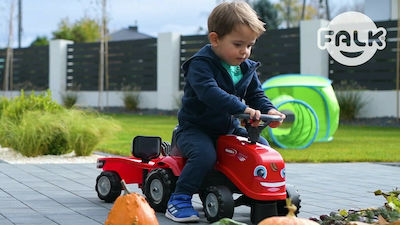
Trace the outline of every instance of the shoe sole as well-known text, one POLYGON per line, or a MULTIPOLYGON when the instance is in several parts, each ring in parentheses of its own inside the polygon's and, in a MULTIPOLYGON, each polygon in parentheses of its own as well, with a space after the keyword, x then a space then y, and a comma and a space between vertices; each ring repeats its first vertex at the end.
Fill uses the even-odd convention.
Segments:
POLYGON ((189 217, 182 218, 178 218, 174 216, 170 213, 167 211, 166 210, 165 216, 170 219, 176 222, 195 222, 199 221, 199 217, 195 215, 193 215, 189 217))

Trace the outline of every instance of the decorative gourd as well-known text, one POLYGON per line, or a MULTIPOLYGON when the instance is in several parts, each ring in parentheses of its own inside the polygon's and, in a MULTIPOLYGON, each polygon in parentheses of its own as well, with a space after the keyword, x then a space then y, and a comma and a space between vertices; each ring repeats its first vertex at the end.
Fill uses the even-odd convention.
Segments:
POLYGON ((105 225, 159 225, 158 221, 155 215, 155 212, 150 206, 146 200, 142 195, 135 193, 130 193, 127 188, 124 180, 121 181, 123 187, 125 191, 124 195, 118 197, 108 215, 105 225))
POLYGON ((319 224, 313 221, 303 218, 297 218, 294 213, 296 211, 297 207, 291 203, 290 198, 286 200, 287 207, 289 212, 288 212, 287 216, 276 216, 264 219, 257 225, 319 225, 319 224))

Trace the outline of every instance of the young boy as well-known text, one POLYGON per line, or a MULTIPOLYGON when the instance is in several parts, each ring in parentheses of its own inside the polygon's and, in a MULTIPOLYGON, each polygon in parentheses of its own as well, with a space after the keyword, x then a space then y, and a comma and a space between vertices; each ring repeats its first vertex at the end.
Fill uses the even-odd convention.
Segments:
MULTIPOLYGON (((192 195, 199 189, 205 176, 214 166, 216 158, 215 142, 219 135, 232 134, 247 136, 247 131, 239 126, 239 121, 231 116, 235 114, 246 113, 256 121, 251 125, 258 126, 261 113, 280 115, 284 120, 285 116, 276 109, 265 95, 257 76, 256 68, 261 64, 248 59, 252 47, 255 43, 257 38, 265 31, 264 23, 259 20, 254 10, 246 2, 236 1, 234 2, 225 2, 217 6, 211 13, 208 19, 209 40, 211 44, 205 46, 182 66, 185 73, 186 84, 184 88, 184 95, 182 99, 182 107, 178 114, 179 124, 176 135, 176 142, 183 156, 187 158, 185 166, 176 184, 176 188, 169 201, 166 216, 176 222, 199 221, 199 214, 193 207, 191 201, 192 195), (242 98, 246 101, 247 106, 243 103, 242 98)), ((261 143, 268 145, 268 142, 263 138, 259 138, 261 143)), ((276 122, 273 126, 279 126, 282 122, 276 122)))

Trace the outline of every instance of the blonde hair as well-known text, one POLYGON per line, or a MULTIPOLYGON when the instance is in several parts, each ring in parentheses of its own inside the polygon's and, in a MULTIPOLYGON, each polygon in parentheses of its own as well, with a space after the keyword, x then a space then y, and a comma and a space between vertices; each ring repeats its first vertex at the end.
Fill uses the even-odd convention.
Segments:
POLYGON ((266 24, 260 21, 256 13, 246 2, 240 1, 234 1, 232 2, 224 2, 215 7, 211 13, 208 18, 208 33, 213 32, 217 33, 220 38, 229 33, 234 29, 236 25, 246 25, 259 36, 265 31, 264 25, 266 24))

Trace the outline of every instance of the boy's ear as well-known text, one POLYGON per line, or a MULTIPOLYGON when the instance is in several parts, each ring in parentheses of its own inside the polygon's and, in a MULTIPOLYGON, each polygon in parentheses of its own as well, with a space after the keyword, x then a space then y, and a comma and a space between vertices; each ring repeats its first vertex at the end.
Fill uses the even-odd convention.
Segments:
POLYGON ((212 46, 212 47, 216 47, 218 44, 218 34, 215 32, 210 32, 208 35, 209 40, 212 46))

